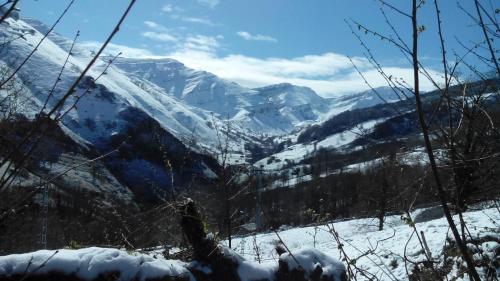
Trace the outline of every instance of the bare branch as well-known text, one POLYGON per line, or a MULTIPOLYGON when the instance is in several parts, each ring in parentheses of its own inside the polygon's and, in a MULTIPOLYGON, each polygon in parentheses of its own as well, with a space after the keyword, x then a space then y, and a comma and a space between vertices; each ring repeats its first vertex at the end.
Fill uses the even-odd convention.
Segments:
POLYGON ((66 7, 55 22, 54 23, 44 35, 42 38, 33 49, 25 58, 22 62, 5 80, 0 82, 0 89, 2 89, 7 82, 12 79, 36 52, 40 46, 45 40, 48 36, 62 19, 67 12, 76 0, 71 0, 71 1, 66 7))
POLYGON ((6 5, 11 2, 13 2, 12 3, 8 10, 4 13, 0 19, 0 24, 2 24, 10 15, 16 8, 17 3, 18 5, 19 0, 12 0, 14 1, 9 0, 0 7, 1 8, 5 5, 6 5))

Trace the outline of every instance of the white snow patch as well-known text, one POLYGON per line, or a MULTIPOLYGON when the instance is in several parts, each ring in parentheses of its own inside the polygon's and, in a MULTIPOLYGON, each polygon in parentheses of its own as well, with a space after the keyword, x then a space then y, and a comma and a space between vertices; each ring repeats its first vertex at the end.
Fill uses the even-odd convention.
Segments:
POLYGON ((119 273, 119 280, 142 280, 170 276, 191 275, 185 267, 185 263, 179 261, 158 259, 139 254, 135 255, 131 255, 122 250, 92 247, 76 250, 72 250, 64 249, 56 251, 50 250, 43 250, 32 253, 22 254, 17 254, 0 257, 0 276, 10 276, 18 274, 43 274, 53 272, 65 273, 69 275, 73 274, 77 277, 86 280, 93 280, 101 274, 116 272, 119 273))

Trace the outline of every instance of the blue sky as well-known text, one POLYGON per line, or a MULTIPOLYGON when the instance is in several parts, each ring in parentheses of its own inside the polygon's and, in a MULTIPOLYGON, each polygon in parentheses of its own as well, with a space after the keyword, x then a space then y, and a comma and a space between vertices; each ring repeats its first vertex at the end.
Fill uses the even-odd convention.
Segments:
MULTIPOLYGON (((155 0, 139 0, 109 49, 110 53, 123 51, 125 56, 152 57, 171 57, 179 60, 190 67, 210 71, 224 78, 252 87, 281 82, 288 82, 311 87, 321 94, 327 96, 366 88, 346 56, 353 58, 375 87, 383 85, 383 81, 363 57, 363 50, 345 23, 344 19, 353 19, 389 35, 390 31, 381 13, 379 1, 373 0, 155 0)), ((78 0, 56 31, 71 38, 79 28, 81 32, 80 41, 90 48, 96 48, 106 37, 128 3, 124 0, 78 0)), ((441 0, 446 41, 449 48, 463 54, 463 49, 457 43, 456 37, 467 43, 482 40, 481 35, 468 17, 457 8, 457 2, 450 0, 441 0)), ((422 35, 420 48, 423 61, 437 78, 440 72, 439 47, 435 27, 434 3, 430 0, 420 11, 421 23, 428 28, 422 35)), ((411 82, 411 68, 399 51, 386 43, 369 36, 363 35, 372 50, 388 72, 411 82)), ((48 24, 53 22, 70 0, 22 0, 20 6, 22 15, 37 18, 48 24)), ((389 15, 403 37, 407 39, 411 33, 409 20, 387 8, 385 12, 389 15)), ((404 10, 410 9, 410 1, 395 0, 391 3, 404 10)), ((459 0, 466 9, 472 8, 473 0, 459 0)), ((430 82, 424 82, 424 88, 431 88, 430 82)), ((483 0, 487 6, 490 0, 483 0)))

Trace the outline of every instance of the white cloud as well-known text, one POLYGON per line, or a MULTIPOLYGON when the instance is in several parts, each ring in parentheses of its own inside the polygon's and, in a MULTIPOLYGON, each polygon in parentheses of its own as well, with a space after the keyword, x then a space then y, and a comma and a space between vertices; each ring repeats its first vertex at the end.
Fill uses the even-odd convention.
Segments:
POLYGON ((151 29, 150 31, 146 31, 140 34, 144 37, 148 38, 152 40, 164 42, 174 42, 179 40, 173 35, 171 35, 166 27, 160 24, 153 21, 144 21, 144 23, 147 27, 151 29))
MULTIPOLYGON (((244 86, 253 88, 272 84, 286 82, 312 88, 321 95, 327 97, 366 90, 368 87, 353 67, 347 56, 335 53, 326 53, 318 55, 309 55, 292 58, 257 58, 236 54, 224 56, 217 55, 217 51, 220 47, 220 37, 216 36, 193 35, 180 40, 175 46, 175 50, 164 56, 158 56, 145 49, 127 47, 115 44, 108 46, 107 53, 115 55, 119 52, 123 52, 123 56, 145 58, 163 58, 167 57, 179 60, 187 66, 196 69, 205 70, 225 79, 236 82, 244 86)), ((365 58, 353 57, 354 62, 371 84, 373 87, 386 86, 386 82, 374 68, 369 64, 365 58)), ((413 72, 410 66, 391 66, 383 68, 386 73, 396 78, 401 78, 409 84, 413 84, 413 72)), ((421 89, 425 91, 435 88, 425 77, 421 76, 421 89)), ((98 42, 86 42, 83 44, 95 51, 100 46, 98 42)), ((433 77, 439 81, 440 73, 432 70, 428 70, 433 77)))
MULTIPOLYGON (((104 52, 107 55, 116 55, 121 52, 123 57, 134 57, 139 58, 154 57, 154 54, 150 51, 146 49, 130 47, 113 43, 109 43, 106 48, 104 52)), ((86 41, 79 43, 79 47, 80 46, 90 51, 96 51, 102 46, 102 42, 92 41, 86 41)))
POLYGON ((218 0, 197 0, 198 3, 202 5, 207 6, 213 9, 214 8, 218 5, 220 1, 218 0))
POLYGON ((210 20, 205 18, 191 17, 181 17, 182 21, 193 23, 203 24, 205 25, 209 25, 211 26, 216 25, 210 20))
POLYGON ((186 38, 184 44, 182 48, 182 51, 188 53, 194 51, 201 51, 207 53, 214 53, 220 46, 218 39, 220 39, 221 38, 201 35, 193 35, 195 36, 190 36, 186 38))
POLYGON ((154 29, 163 29, 165 28, 161 25, 155 22, 151 21, 144 21, 144 24, 148 27, 154 29))
POLYGON ((147 20, 148 21, 144 21, 144 25, 145 25, 150 29, 154 30, 155 31, 164 32, 168 32, 169 30, 168 28, 163 25, 156 22, 147 20))
POLYGON ((179 14, 173 14, 169 16, 171 17, 170 18, 177 20, 179 20, 190 23, 201 24, 211 26, 213 26, 218 25, 210 20, 211 19, 197 17, 183 16, 179 14))
MULTIPOLYGON (((288 59, 282 58, 269 58, 263 59, 239 55, 230 55, 221 57, 212 52, 191 49, 174 52, 168 56, 183 62, 186 66, 211 72, 221 77, 248 87, 258 87, 278 83, 287 82, 298 85, 310 87, 323 96, 328 97, 347 93, 363 91, 369 89, 355 70, 346 56, 340 54, 330 53, 319 55, 311 55, 288 59)), ((371 68, 365 58, 352 58, 373 87, 386 86, 385 81, 375 69, 371 68)), ((390 75, 404 79, 407 83, 411 84, 413 80, 413 73, 410 67, 387 67, 383 69, 390 75)), ((421 90, 430 90, 434 88, 432 83, 421 77, 421 90)), ((431 76, 438 77, 440 73, 430 70, 431 76)))
POLYGON ((167 3, 168 4, 164 4, 161 8, 161 12, 166 13, 180 12, 184 10, 184 9, 178 6, 167 3))
POLYGON ((262 41, 273 42, 277 42, 277 39, 270 36, 259 34, 253 35, 248 32, 244 31, 238 31, 236 34, 240 37, 246 40, 253 41, 262 41))
POLYGON ((170 12, 174 11, 174 6, 171 4, 164 4, 166 5, 162 6, 161 10, 166 13, 170 13, 170 12))
POLYGON ((147 31, 140 34, 143 36, 152 40, 164 42, 174 42, 178 40, 175 36, 169 34, 164 32, 147 31))

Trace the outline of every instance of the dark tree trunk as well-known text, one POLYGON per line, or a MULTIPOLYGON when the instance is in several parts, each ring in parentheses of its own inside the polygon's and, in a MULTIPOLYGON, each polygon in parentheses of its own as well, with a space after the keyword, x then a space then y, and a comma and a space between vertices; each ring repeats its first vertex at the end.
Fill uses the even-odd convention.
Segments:
POLYGON ((241 281, 237 272, 238 263, 232 256, 225 256, 223 252, 211 237, 207 237, 201 217, 194 201, 189 199, 179 206, 179 212, 181 216, 181 226, 184 234, 187 240, 193 248, 193 257, 196 261, 209 266, 212 270, 212 272, 208 274, 198 271, 192 267, 190 271, 201 280, 216 280, 241 281))

